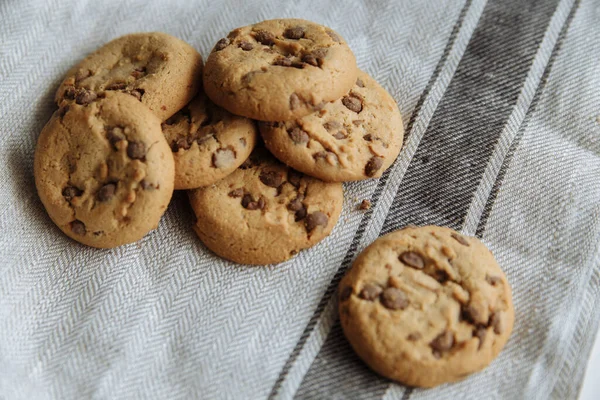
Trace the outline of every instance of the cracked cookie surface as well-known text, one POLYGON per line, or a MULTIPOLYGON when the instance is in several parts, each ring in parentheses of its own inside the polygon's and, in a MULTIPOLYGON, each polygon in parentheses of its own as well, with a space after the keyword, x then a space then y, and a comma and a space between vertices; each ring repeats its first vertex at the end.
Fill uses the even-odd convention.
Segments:
POLYGON ((276 19, 232 30, 227 37, 218 41, 207 59, 204 71, 204 89, 212 101, 235 114, 262 121, 284 121, 304 116, 347 93, 355 82, 358 71, 354 55, 346 43, 339 35, 329 28, 302 19, 276 19))
POLYGON ((254 122, 246 118, 234 115, 215 105, 201 92, 192 102, 162 124, 163 133, 173 152, 175 164, 175 190, 191 189, 212 184, 230 174, 242 164, 249 156, 255 146, 257 138, 257 130, 254 122))
POLYGON ((400 113, 394 99, 369 75, 360 71, 354 86, 346 95, 335 101, 325 105, 321 110, 297 120, 282 122, 260 122, 260 130, 266 146, 277 158, 296 169, 310 175, 326 181, 350 181, 379 177, 397 158, 403 143, 404 129, 400 113))
POLYGON ((201 86, 202 66, 202 57, 195 49, 185 42, 173 36, 159 32, 127 34, 106 44, 88 56, 69 71, 56 93, 55 99, 59 107, 63 101, 87 104, 106 91, 115 91, 129 94, 151 109, 161 120, 165 120, 187 104, 194 96, 201 86))
POLYGON ((205 245, 219 256, 243 264, 270 264, 285 261, 301 250, 313 246, 330 234, 340 215, 343 201, 342 185, 338 183, 326 183, 311 177, 306 176, 282 164, 268 154, 264 148, 257 148, 250 157, 239 169, 213 185, 197 189, 189 192, 189 198, 197 220, 194 225, 194 230, 205 245))
POLYGON ((411 386, 432 387, 443 383, 457 381, 486 367, 500 352, 509 338, 514 322, 514 312, 510 287, 505 275, 486 246, 476 238, 464 236, 448 228, 426 226, 405 228, 379 238, 359 255, 348 274, 342 280, 338 289, 340 320, 345 334, 357 354, 374 370, 384 376, 411 386))
POLYGON ((38 193, 51 219, 65 234, 81 243, 94 247, 109 248, 136 241, 156 227, 169 202, 173 192, 174 166, 172 154, 162 134, 159 119, 148 109, 131 96, 120 93, 107 93, 105 98, 100 98, 87 105, 65 104, 57 110, 41 132, 37 143, 34 161, 34 173, 38 193))

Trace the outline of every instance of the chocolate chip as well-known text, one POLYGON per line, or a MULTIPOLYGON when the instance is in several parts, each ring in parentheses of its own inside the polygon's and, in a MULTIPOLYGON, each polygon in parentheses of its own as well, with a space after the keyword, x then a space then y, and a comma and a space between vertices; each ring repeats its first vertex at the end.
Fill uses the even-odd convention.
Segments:
POLYGON ((263 170, 260 174, 259 178, 261 182, 267 186, 275 188, 279 187, 283 182, 283 178, 281 174, 275 171, 267 171, 263 170))
POLYGON ((494 333, 499 334, 503 332, 502 320, 499 312, 498 312, 491 314, 490 320, 490 324, 493 328, 494 329, 494 333))
POLYGON ((143 159, 146 154, 146 147, 144 143, 142 142, 135 141, 131 141, 130 143, 129 141, 127 148, 127 152, 128 156, 132 159, 143 159))
POLYGON ((292 185, 297 188, 300 186, 301 179, 303 176, 303 174, 293 169, 289 169, 288 174, 288 182, 292 185))
POLYGON ((418 269, 423 269, 425 265, 424 259, 417 253, 412 251, 408 251, 403 253, 398 257, 401 262, 408 266, 418 269))
POLYGON ((373 138, 372 134, 367 134, 363 136, 363 139, 366 141, 370 142, 374 139, 373 138))
POLYGON ((406 339, 409 341, 415 341, 419 340, 422 336, 419 332, 413 332, 408 335, 406 339))
POLYGON ((273 63, 273 65, 288 67, 292 66, 293 61, 290 58, 286 57, 278 57, 273 63))
POLYGON ((261 195, 259 198, 258 203, 258 208, 262 210, 264 209, 266 202, 265 204, 265 200, 264 196, 261 195))
POLYGON ((98 201, 103 202, 109 201, 114 195, 116 191, 117 185, 113 183, 109 183, 101 187, 99 191, 97 193, 97 197, 98 201))
POLYGON ((374 300, 382 293, 383 289, 378 285, 370 283, 368 283, 363 286, 363 288, 359 294, 359 297, 365 300, 372 301, 374 300))
POLYGON ((127 85, 125 82, 118 82, 110 84, 104 89, 107 90, 111 91, 116 90, 122 90, 126 89, 127 85))
POLYGON ((74 100, 75 96, 77 92, 75 88, 72 86, 70 86, 66 88, 63 95, 65 99, 74 100))
POLYGON ((289 106, 291 110, 294 110, 300 107, 301 105, 301 101, 299 97, 296 93, 292 93, 290 96, 289 101, 289 106))
POLYGON ((440 283, 442 284, 448 281, 449 280, 449 276, 447 272, 443 270, 436 270, 433 275, 434 279, 435 279, 440 283))
POLYGON ((245 194, 242 199, 242 206, 247 209, 250 210, 264 209, 265 204, 265 200, 263 196, 262 196, 257 200, 259 201, 254 201, 254 200, 250 194, 245 194))
POLYGON ((305 33, 305 29, 299 26, 297 26, 292 28, 288 28, 284 31, 283 36, 286 38, 296 40, 303 38, 304 38, 305 33))
POLYGON ((311 232, 318 226, 327 226, 328 220, 328 216, 320 211, 316 211, 306 216, 306 220, 305 222, 307 232, 311 232))
POLYGON ((75 220, 71 222, 71 228, 72 232, 78 235, 82 235, 82 236, 86 234, 86 230, 85 225, 84 223, 78 220, 75 220))
POLYGON ((292 141, 296 144, 304 144, 308 142, 309 140, 309 134, 298 127, 295 127, 290 130, 288 130, 288 134, 292 141))
POLYGON ((347 138, 346 137, 346 135, 341 131, 338 132, 332 135, 335 138, 339 140, 347 138))
POLYGON ((249 51, 253 49, 253 47, 252 43, 244 41, 244 42, 239 43, 238 47, 245 51, 249 51))
POLYGON ((216 44, 213 51, 220 51, 222 50, 230 44, 230 40, 227 38, 221 38, 216 44))
POLYGON ((270 32, 264 30, 260 30, 255 32, 254 36, 257 41, 264 45, 268 45, 269 46, 274 44, 275 36, 270 32))
POLYGON ((145 92, 145 90, 141 89, 134 89, 132 90, 127 93, 134 97, 139 101, 141 101, 143 96, 145 92))
POLYGON ((181 138, 172 144, 172 151, 175 152, 179 151, 179 149, 182 149, 187 150, 190 148, 190 144, 186 138, 181 138))
MULTIPOLYGON (((143 190, 154 190, 155 188, 155 185, 151 183, 150 184, 147 180, 143 179, 140 183, 141 186, 143 190)), ((157 189, 158 187, 158 186, 156 187, 157 189)))
POLYGON ((77 188, 73 186, 68 186, 63 189, 62 194, 67 201, 69 201, 73 198, 81 195, 83 192, 77 188))
POLYGON ((482 322, 482 313, 477 310, 479 309, 473 306, 474 305, 470 305, 466 307, 465 307, 462 312, 462 317, 469 322, 473 324, 476 324, 482 322))
POLYGON ((499 277, 495 276, 486 275, 486 280, 490 285, 495 286, 498 284, 500 284, 502 281, 503 280, 499 277))
POLYGON ((239 188, 234 190, 233 190, 230 192, 228 194, 229 197, 236 198, 243 197, 241 196, 245 193, 244 192, 243 188, 239 188))
POLYGON ((328 152, 326 151, 320 151, 318 152, 313 154, 313 158, 316 160, 321 159, 325 159, 327 156, 328 152))
POLYGON ((366 199, 364 199, 360 204, 358 208, 360 209, 358 210, 367 210, 371 208, 371 201, 366 199))
POLYGON ((329 121, 325 123, 324 122, 323 127, 329 132, 338 130, 342 128, 343 128, 343 126, 340 122, 336 121, 329 121))
POLYGON ((478 327, 474 332, 474 336, 478 338, 479 340, 478 350, 479 349, 481 349, 485 339, 487 333, 487 329, 482 327, 478 327))
POLYGON ((366 87, 365 86, 363 81, 359 78, 357 78, 356 83, 356 85, 362 88, 366 87))
POLYGON ((339 298, 340 301, 345 301, 349 299, 352 294, 353 290, 354 289, 350 286, 346 286, 340 291, 339 298))
POLYGON ((302 60, 303 62, 313 66, 318 66, 320 65, 317 58, 313 55, 312 54, 308 54, 304 56, 303 55, 302 60))
POLYGON ((90 90, 86 89, 80 89, 75 96, 75 100, 77 104, 82 105, 86 105, 92 102, 97 98, 97 94, 94 92, 90 90))
POLYGON ((326 32, 331 38, 333 40, 336 42, 341 43, 342 41, 340 37, 334 32, 330 30, 327 30, 326 32))
POLYGON ((342 102, 345 107, 354 112, 359 113, 361 112, 363 107, 361 99, 351 94, 346 96, 342 97, 342 102))
POLYGON ((384 290, 381 296, 381 302, 383 306, 389 309, 394 310, 402 310, 408 307, 409 301, 407 295, 401 290, 393 287, 389 287, 384 290))
POLYGON ((242 201, 241 203, 244 208, 248 208, 249 205, 254 202, 252 196, 249 194, 245 194, 242 199, 242 201))
POLYGON ((294 199, 287 205, 287 209, 291 211, 296 211, 300 210, 304 208, 304 206, 302 203, 303 199, 304 201, 304 196, 300 195, 294 199))
POLYGON ((75 82, 78 83, 82 80, 90 76, 91 75, 91 71, 89 70, 84 70, 86 71, 79 70, 75 76, 75 82))
POLYGON ((382 166, 383 164, 383 158, 374 156, 369 159, 365 166, 365 175, 369 177, 373 177, 382 166))
POLYGON ((139 79, 140 78, 146 74, 146 67, 141 67, 134 69, 131 74, 135 79, 139 79))
POLYGON ((115 145, 118 142, 126 139, 123 129, 120 127, 112 127, 107 133, 107 138, 111 145, 115 145))
POLYGON ((459 235, 455 233, 451 233, 451 237, 461 244, 462 245, 469 247, 470 245, 466 239, 460 235, 459 235))
POLYGON ((305 206, 303 204, 302 207, 298 210, 295 213, 295 221, 297 222, 306 218, 307 214, 307 210, 305 206))
POLYGON ((236 153, 230 148, 225 148, 223 149, 218 149, 212 156, 212 165, 216 168, 226 168, 232 166, 235 161, 236 157, 236 153))
POLYGON ((446 330, 435 338, 430 344, 430 346, 433 350, 441 353, 442 352, 450 350, 454 344, 454 336, 452 332, 446 330))

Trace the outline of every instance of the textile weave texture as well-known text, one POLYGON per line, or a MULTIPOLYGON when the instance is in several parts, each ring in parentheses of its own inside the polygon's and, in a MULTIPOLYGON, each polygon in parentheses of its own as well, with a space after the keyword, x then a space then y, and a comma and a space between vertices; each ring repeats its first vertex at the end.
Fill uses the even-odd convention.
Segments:
POLYGON ((366 0, 274 1, 4 0, 0 2, 0 372, 0 399, 481 399, 576 399, 600 318, 600 54, 600 0, 366 0), (345 184, 344 212, 330 237, 284 264, 262 267, 240 266, 215 257, 199 241, 191 228, 192 212, 184 193, 176 193, 158 228, 137 243, 109 250, 90 249, 69 239, 52 224, 36 193, 33 176, 33 155, 38 134, 54 110, 53 93, 70 66, 112 38, 136 31, 164 31, 187 41, 206 57, 216 41, 234 28, 270 18, 303 18, 330 26, 343 35, 355 53, 359 65, 391 93, 399 105, 407 134, 400 158, 380 179, 345 184), (357 254, 377 237, 410 224, 445 225, 482 239, 495 255, 512 283, 517 323, 507 347, 488 369, 458 383, 427 390, 407 388, 373 374, 354 354, 339 327, 335 289, 357 254), (363 198, 374 204, 366 213, 355 210, 363 198))

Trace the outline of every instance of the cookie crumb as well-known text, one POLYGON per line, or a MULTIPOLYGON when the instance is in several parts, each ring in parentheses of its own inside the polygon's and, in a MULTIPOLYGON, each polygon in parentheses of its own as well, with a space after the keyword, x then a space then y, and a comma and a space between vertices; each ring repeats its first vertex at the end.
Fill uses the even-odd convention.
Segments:
POLYGON ((358 210, 365 211, 369 209, 370 209, 372 204, 370 200, 364 198, 358 207, 358 210))

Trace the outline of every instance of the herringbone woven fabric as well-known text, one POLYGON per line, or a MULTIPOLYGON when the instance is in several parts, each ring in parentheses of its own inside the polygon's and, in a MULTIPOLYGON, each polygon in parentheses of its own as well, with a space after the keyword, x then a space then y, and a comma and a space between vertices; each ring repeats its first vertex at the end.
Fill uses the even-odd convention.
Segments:
POLYGON ((387 399, 576 398, 600 317, 600 48, 600 0, 405 0, 295 1, 180 1, 4 0, 0 2, 0 320, 0 399, 326 399, 387 399), (134 31, 164 31, 186 40, 206 56, 215 42, 234 27, 276 17, 306 18, 333 27, 348 40, 361 67, 377 79, 395 98, 403 115, 407 136, 401 157, 381 179, 344 185, 346 198, 342 218, 328 239, 284 264, 262 268, 235 265, 209 254, 191 230, 192 214, 184 193, 176 193, 158 229, 138 243, 106 251, 88 248, 71 241, 52 224, 35 192, 32 163, 37 135, 54 110, 52 95, 69 66, 110 39, 134 31), (488 369, 459 383, 430 390, 409 389, 374 375, 353 355, 337 323, 335 287, 358 253, 380 235, 408 224, 441 224, 481 238, 493 250, 513 286, 517 318, 514 333, 504 352, 488 369), (369 197, 374 206, 364 214, 355 211, 356 204, 369 197))

